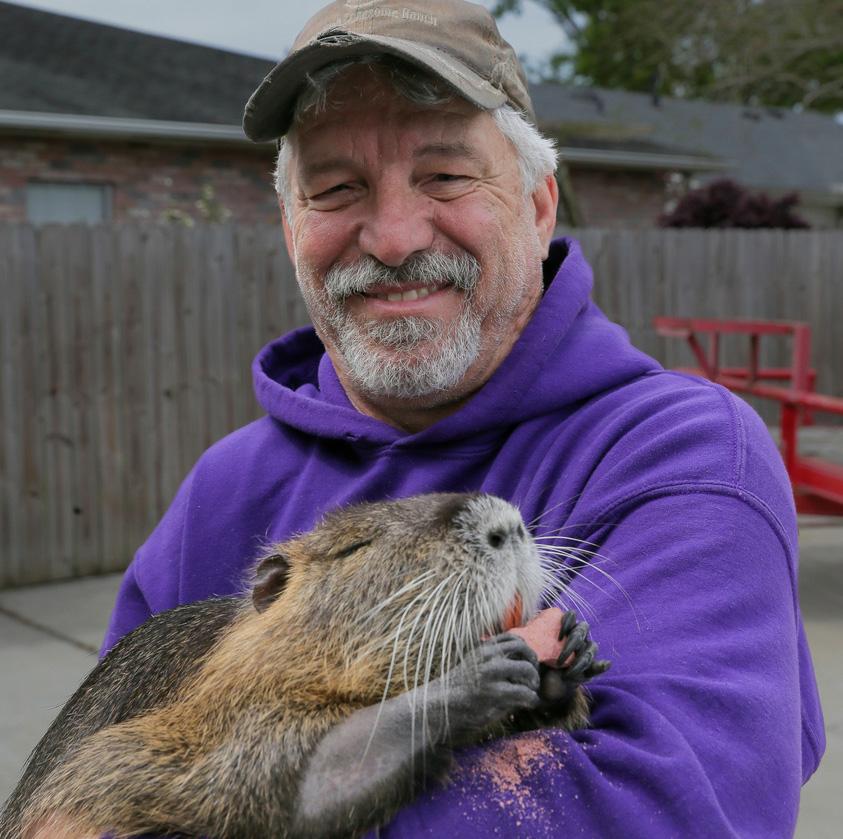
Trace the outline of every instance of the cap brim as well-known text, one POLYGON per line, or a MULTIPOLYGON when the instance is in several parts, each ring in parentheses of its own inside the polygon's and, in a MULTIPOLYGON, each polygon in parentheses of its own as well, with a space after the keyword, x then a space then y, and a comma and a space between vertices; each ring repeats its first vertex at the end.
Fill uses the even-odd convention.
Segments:
POLYGON ((419 43, 387 36, 359 35, 354 33, 334 32, 331 38, 323 38, 295 52, 276 65, 249 99, 244 113, 243 128, 247 137, 256 142, 273 140, 285 134, 291 125, 295 101, 304 85, 306 76, 324 66, 344 59, 379 53, 395 55, 427 69, 453 87, 457 93, 482 109, 489 110, 503 105, 507 100, 505 92, 495 87, 461 62, 448 55, 419 43))

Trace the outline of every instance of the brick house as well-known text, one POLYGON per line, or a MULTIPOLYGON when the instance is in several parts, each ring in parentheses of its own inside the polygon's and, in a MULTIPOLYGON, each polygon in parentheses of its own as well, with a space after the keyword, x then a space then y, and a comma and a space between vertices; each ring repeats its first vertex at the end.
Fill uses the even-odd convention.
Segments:
MULTIPOLYGON (((277 223, 278 211, 271 185, 273 144, 254 145, 243 136, 240 123, 244 102, 275 61, 206 47, 0 2, 0 183, 0 220, 67 221, 194 219, 231 217, 243 223, 277 223)), ((725 175, 775 194, 797 189, 812 202, 807 215, 819 226, 843 225, 843 128, 825 116, 664 99, 657 103, 644 94, 565 87, 544 82, 531 88, 540 127, 558 140, 583 226, 650 227, 677 192, 696 182, 725 175)))
POLYGON ((271 184, 273 145, 249 143, 239 127, 244 102, 274 61, 168 39, 0 2, 0 203, 0 220, 85 221, 204 217, 196 202, 204 198, 205 214, 226 210, 241 222, 276 222, 279 214, 271 184))
POLYGON ((801 198, 799 213, 817 228, 843 228, 843 123, 822 113, 676 99, 616 90, 570 87, 547 83, 532 86, 531 92, 541 128, 558 139, 587 223, 640 226, 654 223, 659 203, 669 203, 688 187, 721 177, 729 177, 751 189, 765 191, 774 198, 796 190, 801 198))

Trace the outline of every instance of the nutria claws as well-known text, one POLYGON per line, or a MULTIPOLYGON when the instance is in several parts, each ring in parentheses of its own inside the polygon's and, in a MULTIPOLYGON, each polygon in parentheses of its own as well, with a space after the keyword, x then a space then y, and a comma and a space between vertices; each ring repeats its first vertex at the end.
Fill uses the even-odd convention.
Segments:
POLYGON ((517 711, 536 707, 540 703, 539 691, 540 687, 539 664, 535 653, 522 638, 506 633, 502 633, 483 642, 468 658, 449 673, 447 679, 447 702, 449 717, 459 721, 458 727, 476 730, 504 719, 507 715, 517 711))
POLYGON ((563 617, 559 638, 568 637, 565 645, 557 660, 557 668, 566 680, 572 680, 580 684, 608 670, 611 662, 604 660, 595 660, 598 649, 598 645, 589 638, 589 625, 586 621, 576 622, 576 614, 572 611, 567 611, 563 617), (573 653, 573 660, 566 665, 566 661, 573 653))

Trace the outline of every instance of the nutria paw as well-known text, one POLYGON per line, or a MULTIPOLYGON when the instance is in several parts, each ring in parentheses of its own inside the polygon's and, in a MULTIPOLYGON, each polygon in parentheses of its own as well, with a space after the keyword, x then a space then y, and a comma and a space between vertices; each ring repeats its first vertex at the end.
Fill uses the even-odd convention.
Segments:
POLYGON ((597 644, 590 639, 588 622, 582 621, 577 623, 576 614, 572 611, 567 611, 563 617, 559 639, 568 638, 557 660, 556 669, 565 679, 580 684, 585 682, 609 669, 611 662, 604 660, 595 660, 598 649, 597 644))
POLYGON ((506 633, 501 633, 480 645, 466 660, 451 671, 448 676, 447 702, 452 734, 483 729, 518 711, 535 708, 540 702, 539 692, 540 687, 539 666, 536 655, 523 639, 506 633))
POLYGON ((512 721, 513 728, 521 731, 547 727, 560 727, 567 730, 573 730, 588 725, 588 700, 582 686, 588 681, 609 669, 610 661, 596 660, 597 646, 590 638, 588 623, 577 621, 576 615, 572 610, 563 614, 559 640, 566 639, 565 644, 553 667, 541 663, 539 669, 541 683, 539 691, 540 701, 537 707, 516 713, 512 721))

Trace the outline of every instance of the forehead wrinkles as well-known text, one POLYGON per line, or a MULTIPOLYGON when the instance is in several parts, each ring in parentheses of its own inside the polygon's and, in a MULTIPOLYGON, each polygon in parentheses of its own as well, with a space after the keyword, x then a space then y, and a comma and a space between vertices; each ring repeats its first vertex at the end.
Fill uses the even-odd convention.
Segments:
POLYGON ((417 112, 408 112, 406 116, 398 117, 388 114, 367 114, 365 118, 354 116, 348 120, 340 118, 322 121, 291 136, 294 158, 304 174, 317 171, 334 162, 338 164, 362 163, 380 167, 386 162, 409 162, 427 156, 452 154, 481 159, 485 157, 472 140, 468 122, 462 115, 422 115, 417 112))
POLYGON ((302 165, 302 175, 311 167, 320 167, 333 160, 382 166, 386 158, 398 162, 413 158, 416 149, 425 146, 463 146, 479 158, 490 160, 505 152, 506 141, 491 116, 460 100, 433 106, 421 106, 410 102, 396 94, 381 91, 380 96, 366 100, 358 99, 353 105, 345 99, 310 117, 294 127, 289 136, 294 166, 302 165))

